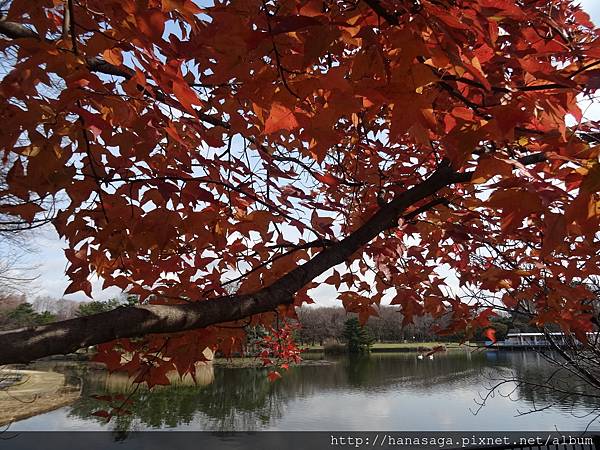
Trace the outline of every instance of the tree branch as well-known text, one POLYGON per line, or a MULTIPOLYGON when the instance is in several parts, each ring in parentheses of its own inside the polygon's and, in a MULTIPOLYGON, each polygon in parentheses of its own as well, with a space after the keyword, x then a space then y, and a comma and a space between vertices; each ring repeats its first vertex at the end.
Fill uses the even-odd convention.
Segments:
POLYGON ((383 18, 391 25, 398 25, 399 21, 397 17, 393 14, 387 11, 381 4, 378 0, 364 0, 365 3, 379 16, 383 18))
MULTIPOLYGON (((291 304, 296 293, 314 279, 329 269, 348 260, 358 251, 384 231, 397 226, 399 220, 408 208, 429 198, 444 188, 456 183, 470 182, 473 173, 457 173, 447 162, 443 162, 430 177, 395 197, 391 202, 383 205, 366 223, 343 239, 328 246, 310 260, 292 270, 270 285, 252 294, 226 296, 207 300, 202 299, 182 305, 148 305, 119 308, 113 311, 41 326, 7 331, 0 334, 0 364, 29 362, 34 359, 55 354, 69 353, 81 347, 107 342, 115 339, 137 337, 155 333, 171 333, 206 327, 220 323, 238 320, 249 316, 274 310, 279 305, 291 304)), ((114 66, 98 58, 87 58, 86 63, 89 70, 130 79, 134 74, 127 68, 114 66)), ((0 32, 9 37, 42 39, 36 32, 22 25, 0 20, 0 32)), ((198 113, 200 119, 217 126, 229 128, 228 124, 214 117, 198 113)), ((153 87, 155 97, 169 98, 153 87)), ((146 87, 139 86, 144 93, 148 92, 146 87)), ((365 0, 380 6, 375 0, 365 0)), ((528 157, 535 163, 536 158, 528 157)))
POLYGON ((13 22, 9 22, 4 20, 0 20, 0 32, 6 36, 12 39, 33 38, 39 40, 40 38, 38 34, 33 30, 21 24, 13 22))
POLYGON ((400 215, 410 206, 428 197, 457 181, 456 172, 446 163, 441 166, 426 180, 402 193, 372 216, 368 222, 342 240, 327 247, 312 259, 288 273, 272 284, 253 294, 245 295, 236 295, 194 302, 183 305, 149 305, 119 308, 109 312, 33 327, 7 331, 0 334, 0 364, 23 363, 45 356, 70 353, 82 347, 110 341, 115 339, 136 337, 154 333, 174 333, 241 319, 249 316, 274 310, 278 305, 291 304, 295 293, 326 270, 345 261, 383 231, 397 225, 400 215))
MULTIPOLYGON (((87 68, 92 72, 121 77, 130 80, 134 75, 134 71, 125 66, 121 67, 113 65, 98 57, 89 57, 85 59, 87 68)), ((40 40, 40 35, 33 30, 21 24, 0 19, 0 33, 12 39, 33 39, 40 40)), ((230 128, 229 124, 216 117, 197 111, 196 113, 199 119, 206 123, 226 129, 230 128)), ((148 86, 152 89, 152 93, 157 100, 163 102, 168 102, 169 97, 157 88, 153 86, 148 86)), ((150 94, 147 88, 142 86, 138 86, 141 92, 150 94)))

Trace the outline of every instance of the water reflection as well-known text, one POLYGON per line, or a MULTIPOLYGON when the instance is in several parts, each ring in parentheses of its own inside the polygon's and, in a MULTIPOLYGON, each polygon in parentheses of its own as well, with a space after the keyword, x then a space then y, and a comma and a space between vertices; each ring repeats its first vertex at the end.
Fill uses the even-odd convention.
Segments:
MULTIPOLYGON (((593 388, 587 383, 565 369, 557 371, 557 367, 549 364, 542 354, 534 352, 487 352, 496 355, 498 363, 506 368, 504 375, 505 379, 508 371, 517 381, 515 393, 513 397, 524 403, 541 408, 553 405, 562 410, 571 412, 577 415, 593 412, 600 407, 600 398, 598 390, 593 388)), ((494 373, 487 378, 493 382, 503 378, 494 373)), ((558 359, 558 354, 552 356, 558 359)))
MULTIPOLYGON (((314 364, 293 368, 281 379, 274 383, 268 383, 265 370, 244 368, 225 368, 208 366, 199 373, 199 386, 184 382, 150 392, 141 389, 134 393, 132 414, 116 418, 107 427, 119 431, 166 428, 205 430, 252 430, 275 429, 297 430, 366 429, 414 429, 433 430, 456 429, 551 429, 556 425, 563 429, 583 429, 589 420, 570 416, 571 409, 580 415, 600 407, 600 399, 586 396, 591 391, 585 386, 573 386, 581 394, 575 396, 573 404, 559 403, 542 413, 518 418, 514 418, 516 411, 557 403, 561 394, 535 389, 531 383, 517 386, 514 396, 515 402, 497 395, 476 417, 468 410, 475 406, 473 399, 485 392, 490 380, 515 376, 537 384, 552 374, 553 368, 535 353, 503 352, 469 352, 456 351, 438 355, 432 360, 418 360, 414 354, 384 354, 332 360, 329 364, 314 364)), ((46 422, 59 418, 65 429, 71 426, 106 427, 102 419, 91 415, 101 404, 90 396, 125 391, 129 388, 126 380, 107 376, 105 372, 79 367, 70 367, 71 376, 83 379, 83 397, 70 407, 47 415, 46 422)), ((17 429, 34 427, 44 423, 44 416, 15 424, 17 429)))

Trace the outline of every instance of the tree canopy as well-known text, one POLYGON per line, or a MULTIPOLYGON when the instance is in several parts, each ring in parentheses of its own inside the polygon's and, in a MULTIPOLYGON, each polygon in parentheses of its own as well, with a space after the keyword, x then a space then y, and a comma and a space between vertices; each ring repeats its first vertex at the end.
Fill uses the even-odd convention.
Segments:
POLYGON ((92 298, 91 275, 139 297, 139 305, 72 320, 0 334, 0 363, 22 362, 99 343, 99 359, 153 384, 163 383, 165 370, 192 371, 208 346, 231 352, 244 339, 244 325, 278 326, 299 305, 310 301, 320 283, 333 286, 347 311, 355 312, 364 323, 385 297, 400 308, 406 324, 421 314, 450 318, 442 332, 453 333, 486 327, 494 308, 525 309, 535 327, 556 324, 582 339, 597 326, 584 280, 600 275, 598 249, 600 170, 596 140, 598 123, 585 119, 580 103, 600 89, 600 37, 586 13, 569 0, 230 0, 202 6, 190 0, 34 0, 5 2, 0 21, 0 48, 6 73, 0 82, 2 128, 0 146, 7 173, 0 211, 4 226, 34 227, 49 222, 67 243, 69 293, 82 291, 92 298))

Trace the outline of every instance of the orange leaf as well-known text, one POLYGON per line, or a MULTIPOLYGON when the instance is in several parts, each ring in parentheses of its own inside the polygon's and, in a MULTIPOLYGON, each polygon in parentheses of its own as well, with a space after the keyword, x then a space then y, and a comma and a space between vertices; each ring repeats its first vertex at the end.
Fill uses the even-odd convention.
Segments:
POLYGON ((123 64, 123 58, 121 49, 117 48, 111 48, 113 49, 108 49, 103 52, 103 56, 106 61, 107 62, 114 65, 118 66, 123 64))
POLYGON ((505 178, 512 176, 512 167, 508 164, 492 157, 485 157, 480 159, 474 172, 471 181, 474 184, 484 183, 494 176, 499 175, 505 178))
POLYGON ((496 330, 492 328, 487 328, 484 333, 487 338, 493 343, 497 342, 496 341, 496 335, 495 337, 496 330))
POLYGON ((282 130, 292 130, 298 127, 299 125, 292 111, 282 104, 276 102, 272 104, 265 126, 264 133, 267 134, 273 133, 282 130))
POLYGON ((173 92, 179 101, 185 108, 188 111, 194 113, 194 108, 193 110, 192 105, 201 105, 200 101, 197 96, 196 93, 185 81, 177 79, 173 81, 173 92))
POLYGON ((339 185, 340 184, 339 180, 332 176, 333 175, 327 174, 323 175, 318 173, 313 174, 314 178, 330 186, 335 187, 339 185))

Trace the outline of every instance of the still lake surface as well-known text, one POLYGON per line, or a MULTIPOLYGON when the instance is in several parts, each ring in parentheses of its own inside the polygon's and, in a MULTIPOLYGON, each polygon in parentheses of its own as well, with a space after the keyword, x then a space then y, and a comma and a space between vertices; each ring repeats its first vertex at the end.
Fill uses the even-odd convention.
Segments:
MULTIPOLYGON (((491 351, 471 352, 459 350, 436 355, 433 360, 417 360, 417 353, 373 354, 369 357, 314 360, 312 356, 307 365, 292 368, 278 381, 269 383, 264 369, 204 366, 198 373, 198 385, 183 385, 164 387, 151 392, 140 389, 132 396, 135 400, 131 414, 115 418, 109 423, 91 413, 107 406, 90 395, 126 393, 128 388, 125 380, 85 366, 67 369, 54 365, 54 370, 65 372, 73 380, 80 379, 83 384, 82 397, 70 406, 14 423, 10 427, 10 431, 29 430, 100 430, 133 431, 156 429, 228 431, 291 430, 370 430, 440 431, 461 430, 555 430, 572 431, 585 429, 600 407, 600 400, 580 395, 563 402, 560 394, 538 391, 528 384, 517 386, 512 383, 504 386, 475 414, 478 408, 477 400, 488 393, 494 380, 515 377, 536 384, 548 378, 554 369, 536 352, 501 352, 491 351), (534 408, 547 408, 540 412, 522 415, 534 408)), ((571 378, 564 381, 573 389, 585 395, 586 389, 571 378)), ((589 427, 593 430, 600 430, 600 422, 596 421, 589 427)))

